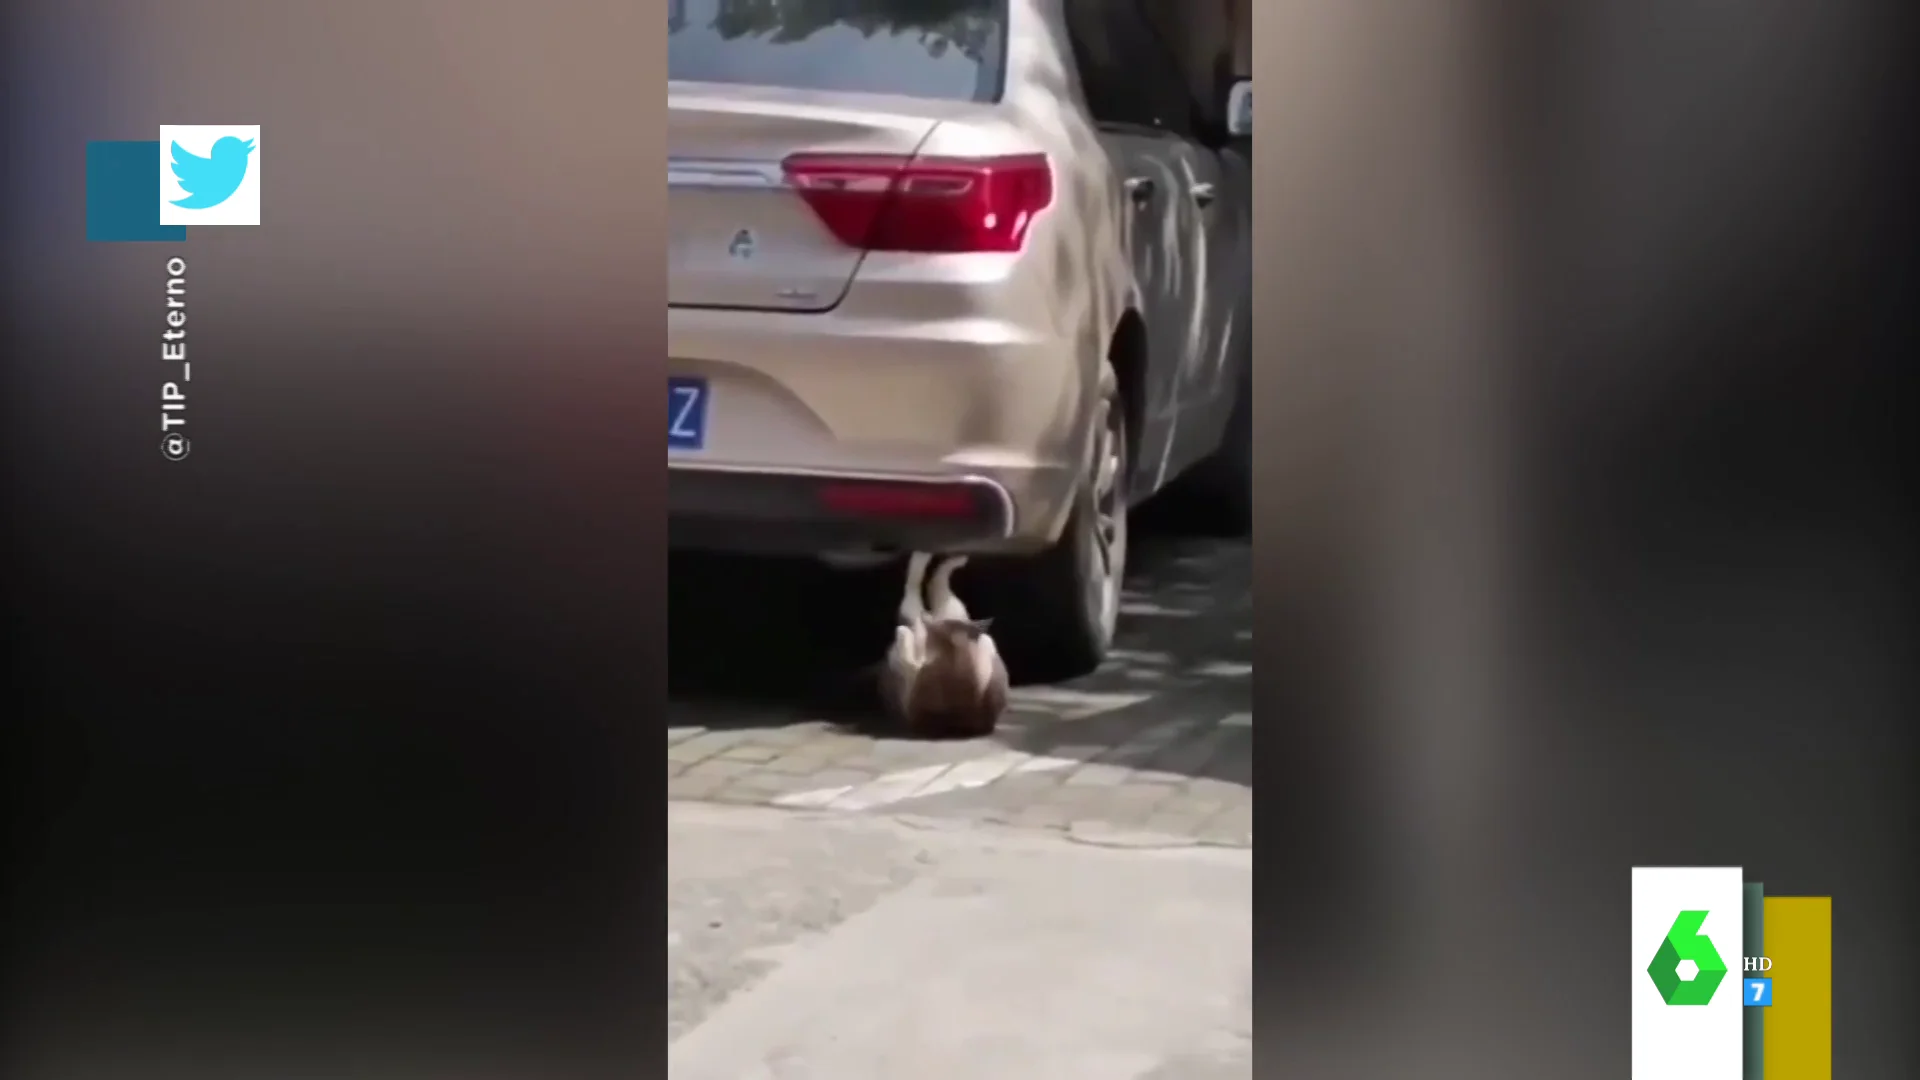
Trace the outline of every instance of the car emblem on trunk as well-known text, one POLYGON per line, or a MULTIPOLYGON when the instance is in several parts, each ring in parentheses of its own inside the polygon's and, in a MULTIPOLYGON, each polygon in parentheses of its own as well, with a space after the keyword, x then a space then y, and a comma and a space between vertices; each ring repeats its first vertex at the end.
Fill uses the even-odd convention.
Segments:
POLYGON ((756 246, 756 238, 750 229, 740 229, 734 235, 728 247, 728 252, 732 257, 744 259, 753 257, 756 246))

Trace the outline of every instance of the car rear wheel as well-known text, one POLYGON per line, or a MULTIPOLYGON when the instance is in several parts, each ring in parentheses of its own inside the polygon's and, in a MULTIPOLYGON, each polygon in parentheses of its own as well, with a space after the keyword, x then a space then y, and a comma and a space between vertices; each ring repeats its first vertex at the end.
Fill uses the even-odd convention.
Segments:
POLYGON ((1067 523, 1058 541, 1046 552, 1012 569, 1006 580, 995 635, 1008 659, 1010 675, 1021 681, 1055 681, 1086 674, 1100 666, 1112 644, 1122 596, 1128 546, 1127 478, 1130 467, 1125 413, 1117 393, 1110 391, 1101 403, 1098 429, 1067 523))

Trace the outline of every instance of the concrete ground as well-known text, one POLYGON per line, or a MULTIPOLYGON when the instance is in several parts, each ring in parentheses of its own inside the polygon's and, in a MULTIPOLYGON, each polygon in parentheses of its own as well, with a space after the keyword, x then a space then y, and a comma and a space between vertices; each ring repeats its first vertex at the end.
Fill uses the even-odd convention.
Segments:
POLYGON ((672 716, 665 736, 670 807, 670 1072, 676 1079, 1017 1077, 1206 1080, 1251 1077, 1251 579, 1246 545, 1147 531, 1138 534, 1118 647, 1103 670, 1068 684, 1022 688, 994 737, 963 742, 894 738, 851 675, 883 648, 896 579, 829 578, 814 571, 680 560, 672 569, 672 716))
POLYGON ((853 1080, 1031 1077, 1058 1080, 1224 1080, 1251 1077, 1251 852, 1206 846, 1108 847, 1058 834, 980 825, 679 802, 670 806, 670 1075, 677 1080, 766 1080, 813 1077, 853 1080))

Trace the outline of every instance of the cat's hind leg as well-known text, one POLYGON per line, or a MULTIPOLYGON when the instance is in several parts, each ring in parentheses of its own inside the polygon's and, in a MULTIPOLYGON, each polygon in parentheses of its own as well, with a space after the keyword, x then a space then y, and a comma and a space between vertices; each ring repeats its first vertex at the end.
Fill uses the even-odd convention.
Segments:
POLYGON ((928 571, 933 559, 932 554, 916 552, 910 554, 901 598, 897 611, 900 624, 917 627, 926 611, 925 601, 928 571))

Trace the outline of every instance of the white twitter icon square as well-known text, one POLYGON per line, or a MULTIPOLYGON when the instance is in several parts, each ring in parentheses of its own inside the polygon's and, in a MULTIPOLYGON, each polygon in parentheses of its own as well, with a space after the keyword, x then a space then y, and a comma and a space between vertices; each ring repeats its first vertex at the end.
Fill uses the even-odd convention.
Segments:
POLYGON ((160 224, 174 226, 259 225, 261 217, 260 125, 161 125, 159 131, 160 161, 160 224))

